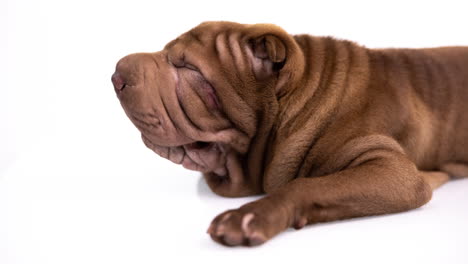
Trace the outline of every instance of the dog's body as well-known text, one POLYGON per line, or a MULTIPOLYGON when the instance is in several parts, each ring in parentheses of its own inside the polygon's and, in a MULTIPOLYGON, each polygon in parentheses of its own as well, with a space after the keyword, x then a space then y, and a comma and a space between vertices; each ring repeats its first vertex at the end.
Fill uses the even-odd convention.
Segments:
POLYGON ((119 61, 113 81, 119 98, 127 114, 140 130, 146 145, 162 156, 191 169, 202 171, 212 191, 225 196, 243 196, 267 192, 266 197, 235 210, 228 211, 215 218, 208 231, 214 240, 229 245, 255 245, 263 242, 289 227, 302 228, 305 224, 362 216, 399 212, 419 207, 429 201, 433 190, 451 178, 468 177, 468 48, 454 47, 427 49, 368 49, 347 41, 301 35, 292 37, 278 27, 270 25, 244 25, 226 22, 203 23, 167 45, 163 52, 131 55, 119 61))

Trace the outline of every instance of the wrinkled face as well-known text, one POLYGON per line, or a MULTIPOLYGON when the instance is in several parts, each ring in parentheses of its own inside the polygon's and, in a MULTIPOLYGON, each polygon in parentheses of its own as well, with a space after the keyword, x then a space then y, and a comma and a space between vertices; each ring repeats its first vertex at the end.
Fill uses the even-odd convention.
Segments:
MULTIPOLYGON (((245 160, 258 130, 260 121, 265 119, 262 115, 271 115, 267 108, 275 99, 275 88, 281 82, 279 72, 285 62, 285 48, 278 38, 268 35, 268 28, 247 26, 233 23, 220 22, 202 24, 171 42, 161 52, 132 54, 121 59, 118 63, 112 79, 116 93, 126 114, 139 130, 146 146, 161 156, 182 165, 186 168, 204 173, 212 188, 229 182, 235 184, 244 180, 246 167, 245 160)), ((218 191, 229 196, 230 191, 218 191)))

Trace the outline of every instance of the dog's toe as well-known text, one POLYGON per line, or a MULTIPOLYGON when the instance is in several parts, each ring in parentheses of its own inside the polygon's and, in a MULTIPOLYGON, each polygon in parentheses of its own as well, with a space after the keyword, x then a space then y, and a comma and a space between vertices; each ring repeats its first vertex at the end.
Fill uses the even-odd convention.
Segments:
POLYGON ((265 242, 267 238, 262 229, 262 225, 259 222, 259 217, 253 213, 239 209, 237 210, 231 210, 224 213, 215 218, 209 227, 208 232, 214 241, 229 246, 237 246, 241 245, 248 246, 256 246, 265 242))

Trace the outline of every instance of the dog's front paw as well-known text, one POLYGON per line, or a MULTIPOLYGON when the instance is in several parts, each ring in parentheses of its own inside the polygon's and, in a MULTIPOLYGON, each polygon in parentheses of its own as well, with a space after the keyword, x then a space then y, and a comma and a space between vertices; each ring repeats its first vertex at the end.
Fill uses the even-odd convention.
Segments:
POLYGON ((259 214, 247 209, 240 208, 240 209, 226 211, 215 218, 212 222, 207 232, 216 242, 229 246, 237 246, 241 245, 248 246, 254 246, 262 244, 269 239, 268 233, 266 229, 268 223, 266 223, 265 219, 259 214))

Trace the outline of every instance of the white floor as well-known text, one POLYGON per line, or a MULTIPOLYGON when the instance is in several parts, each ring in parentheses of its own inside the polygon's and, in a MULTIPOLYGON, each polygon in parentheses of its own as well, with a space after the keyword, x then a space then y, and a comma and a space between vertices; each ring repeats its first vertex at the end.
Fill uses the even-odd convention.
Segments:
POLYGON ((114 94, 110 80, 116 62, 121 56, 137 51, 156 51, 181 33, 205 20, 229 20, 248 23, 261 22, 277 23, 293 33, 310 33, 351 39, 372 47, 397 46, 414 47, 448 45, 468 45, 468 35, 463 33, 468 22, 464 4, 447 4, 447 0, 426 4, 422 13, 418 1, 392 1, 387 4, 365 1, 361 7, 354 1, 289 1, 284 2, 239 0, 232 5, 222 4, 218 1, 110 1, 9 0, 0 2, 0 120, 0 264, 149 263, 259 263, 301 261, 307 263, 468 263, 468 180, 453 181, 436 191, 432 201, 420 209, 400 214, 308 226, 300 231, 289 230, 262 246, 254 249, 228 248, 215 244, 205 232, 213 218, 224 210, 238 207, 252 199, 230 199, 214 196, 197 174, 184 169, 158 157, 143 145, 136 130, 124 114, 114 94))
POLYGON ((143 146, 137 138, 128 138, 118 146, 98 133, 92 145, 81 142, 43 145, 15 163, 2 173, 0 183, 0 263, 157 263, 163 259, 170 259, 172 263, 197 260, 206 263, 234 263, 285 259, 309 261, 316 263, 467 263, 468 225, 468 180, 453 181, 435 192, 433 200, 422 208, 406 213, 309 226, 300 231, 289 230, 256 249, 228 248, 215 244, 205 232, 212 218, 224 210, 237 207, 252 199, 230 199, 218 197, 212 194, 198 174, 189 172, 157 157, 143 146))

